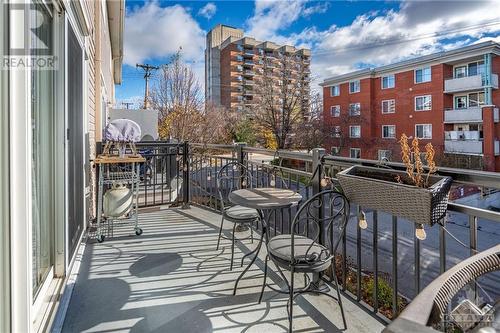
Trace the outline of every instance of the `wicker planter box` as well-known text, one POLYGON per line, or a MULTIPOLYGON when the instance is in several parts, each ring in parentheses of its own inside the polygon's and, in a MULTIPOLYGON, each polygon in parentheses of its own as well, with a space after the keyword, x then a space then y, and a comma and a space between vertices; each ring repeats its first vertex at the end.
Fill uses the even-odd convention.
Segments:
POLYGON ((343 171, 338 173, 337 177, 342 188, 345 194, 349 200, 364 207, 383 211, 399 217, 405 218, 413 222, 421 224, 433 225, 446 215, 448 196, 452 181, 450 177, 431 175, 429 178, 429 188, 421 188, 416 186, 397 183, 396 176, 405 177, 406 173, 402 171, 372 167, 360 166, 353 166, 343 171))

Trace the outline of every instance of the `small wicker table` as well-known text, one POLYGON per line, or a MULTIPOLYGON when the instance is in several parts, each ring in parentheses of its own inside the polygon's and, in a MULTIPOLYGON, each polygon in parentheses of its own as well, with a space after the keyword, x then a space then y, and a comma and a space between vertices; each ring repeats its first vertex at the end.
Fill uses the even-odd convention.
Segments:
POLYGON ((267 228, 266 217, 268 217, 273 210, 292 207, 298 205, 302 198, 301 195, 291 190, 280 188, 251 188, 247 189, 242 189, 231 192, 228 197, 229 201, 233 204, 255 209, 258 211, 261 219, 261 235, 256 249, 245 255, 244 257, 255 253, 254 257, 239 276, 236 281, 233 292, 234 296, 236 293, 237 287, 240 280, 254 263, 258 255, 265 237, 267 242, 267 228))

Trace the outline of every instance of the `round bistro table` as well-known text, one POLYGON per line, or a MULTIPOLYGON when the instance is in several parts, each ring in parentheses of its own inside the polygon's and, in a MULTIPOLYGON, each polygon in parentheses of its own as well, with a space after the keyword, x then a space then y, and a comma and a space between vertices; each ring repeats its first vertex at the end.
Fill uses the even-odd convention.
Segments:
POLYGON ((240 280, 254 263, 258 255, 265 237, 267 242, 267 226, 266 215, 269 216, 272 211, 277 209, 288 208, 298 205, 302 198, 300 194, 288 189, 278 188, 250 188, 246 189, 235 190, 229 194, 228 198, 231 203, 258 210, 260 216, 262 229, 261 230, 261 235, 256 249, 247 254, 242 258, 242 262, 245 257, 255 253, 254 257, 239 276, 236 281, 232 295, 236 295, 237 286, 240 280))

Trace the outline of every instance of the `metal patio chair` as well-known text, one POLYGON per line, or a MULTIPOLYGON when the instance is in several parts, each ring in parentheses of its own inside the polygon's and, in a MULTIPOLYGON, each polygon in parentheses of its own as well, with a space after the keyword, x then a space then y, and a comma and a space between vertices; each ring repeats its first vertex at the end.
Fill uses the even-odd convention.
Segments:
POLYGON ((276 266, 281 277, 286 284, 288 290, 282 291, 268 285, 269 288, 277 292, 289 294, 289 299, 287 305, 289 320, 289 329, 292 333, 293 313, 293 300, 302 293, 313 293, 326 295, 339 303, 344 326, 347 328, 337 277, 335 273, 335 253, 345 233, 350 211, 350 206, 348 200, 343 194, 333 190, 325 190, 313 196, 302 205, 297 212, 292 222, 290 234, 283 234, 272 237, 267 244, 268 254, 265 261, 264 280, 259 300, 261 302, 266 285, 268 260, 272 260, 276 266), (311 281, 308 274, 318 274, 331 267, 333 272, 333 279, 336 288, 337 298, 327 292, 329 291, 321 290, 311 281), (294 273, 304 273, 306 287, 298 289, 294 287, 294 273), (290 283, 284 275, 282 269, 290 271, 290 283), (320 210, 324 212, 324 216, 317 216, 320 210), (324 239, 323 243, 320 238, 324 239))
MULTIPOLYGON (((421 333, 425 333, 440 332, 432 326, 438 325, 444 318, 447 312, 448 306, 456 294, 465 286, 474 281, 481 276, 487 273, 500 270, 500 244, 479 253, 478 253, 454 266, 439 276, 418 294, 413 300, 391 324, 383 330, 383 333, 406 333, 410 332, 421 333)), ((480 329, 473 332, 483 332, 480 329)), ((492 332, 485 330, 484 332, 492 332)))
POLYGON ((221 238, 229 239, 222 234, 224 221, 226 220, 233 223, 231 241, 232 241, 231 250, 231 258, 230 271, 233 267, 235 237, 235 233, 238 226, 249 226, 250 230, 250 237, 253 243, 253 223, 258 221, 260 217, 257 210, 237 205, 233 205, 228 201, 228 196, 232 191, 245 188, 251 188, 253 184, 253 179, 251 173, 246 166, 238 162, 234 161, 223 166, 217 174, 217 187, 221 208, 222 215, 217 244, 217 251, 219 248, 221 238))

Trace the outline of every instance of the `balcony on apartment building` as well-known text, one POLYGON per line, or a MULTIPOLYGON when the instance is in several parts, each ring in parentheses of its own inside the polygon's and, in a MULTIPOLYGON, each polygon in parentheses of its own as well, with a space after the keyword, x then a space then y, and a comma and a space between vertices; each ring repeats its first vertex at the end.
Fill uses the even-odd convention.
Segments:
POLYGON ((255 76, 255 72, 252 70, 244 70, 242 74, 242 75, 247 77, 251 77, 255 76))
POLYGON ((480 131, 445 131, 445 152, 451 153, 474 154, 483 154, 483 142, 480 136, 480 131))
MULTIPOLYGON (((135 235, 133 226, 122 221, 109 222, 104 231, 107 236, 103 243, 95 241, 95 224, 90 227, 65 290, 52 332, 109 332, 119 330, 125 332, 282 332, 288 328, 289 295, 278 292, 286 289, 284 278, 288 279, 288 272, 279 272, 271 263, 266 271, 269 288, 264 289, 262 302, 259 302, 267 253, 266 243, 259 249, 260 228, 233 228, 233 223, 225 219, 218 247, 221 210, 218 177, 223 165, 236 161, 247 167, 254 179, 256 187, 274 187, 292 190, 302 196, 301 205, 321 188, 325 174, 332 175, 352 165, 380 166, 380 162, 326 155, 318 148, 309 153, 248 147, 242 144, 228 145, 148 142, 138 144, 138 148, 153 152, 148 162, 150 173, 139 184, 139 224, 143 231, 141 236, 135 235), (254 263, 240 282, 233 296, 233 289, 239 276, 250 262, 254 263), (279 163, 269 163, 277 158, 289 162, 286 168, 279 163), (233 244, 231 238, 234 231, 237 239, 233 244)), ((446 231, 472 241, 463 246, 447 238, 442 225, 426 226, 427 240, 420 240, 415 237, 415 225, 410 221, 365 207, 362 217, 369 227, 363 227, 359 221, 361 208, 352 202, 347 214, 347 228, 334 259, 335 273, 340 283, 340 293, 336 293, 332 271, 317 275, 296 274, 296 287, 300 288, 312 281, 311 288, 318 288, 335 298, 306 293, 293 299, 293 324, 295 332, 381 332, 388 323, 387 333, 438 332, 428 327, 422 312, 434 313, 436 306, 423 307, 421 299, 416 313, 408 305, 414 298, 428 297, 421 290, 429 286, 447 298, 447 286, 436 287, 437 277, 445 271, 456 281, 456 274, 470 271, 468 267, 454 271, 455 265, 465 261, 476 252, 498 246, 498 238, 492 230, 500 223, 500 212, 475 205, 477 200, 462 198, 460 202, 449 201, 447 210, 454 223, 446 224, 446 231), (342 301, 347 329, 345 329, 338 302, 338 296, 342 301), (394 320, 405 306, 404 318, 394 320), (421 318, 414 322, 408 318, 421 318)), ((441 168, 440 174, 452 177, 455 186, 474 185, 500 189, 500 175, 493 173, 441 168)), ((297 213, 297 206, 280 209, 267 216, 268 237, 289 234, 292 217, 297 213)), ((495 299, 498 295, 497 276, 485 273, 472 289, 495 299)), ((387 162, 389 168, 404 170, 404 164, 387 162)), ((320 206, 310 206, 312 216, 319 213, 320 206)), ((237 169, 231 168, 233 175, 238 173, 237 169)))
POLYGON ((478 107, 460 108, 451 108, 445 109, 444 122, 447 123, 481 123, 483 120, 482 109, 479 105, 478 107))
MULTIPOLYGON (((477 75, 466 76, 460 77, 456 77, 445 80, 444 92, 447 93, 461 92, 470 91, 481 89, 485 87, 485 80, 483 74, 479 74, 477 75)), ((498 74, 491 74, 491 85, 493 89, 498 89, 498 74)))

